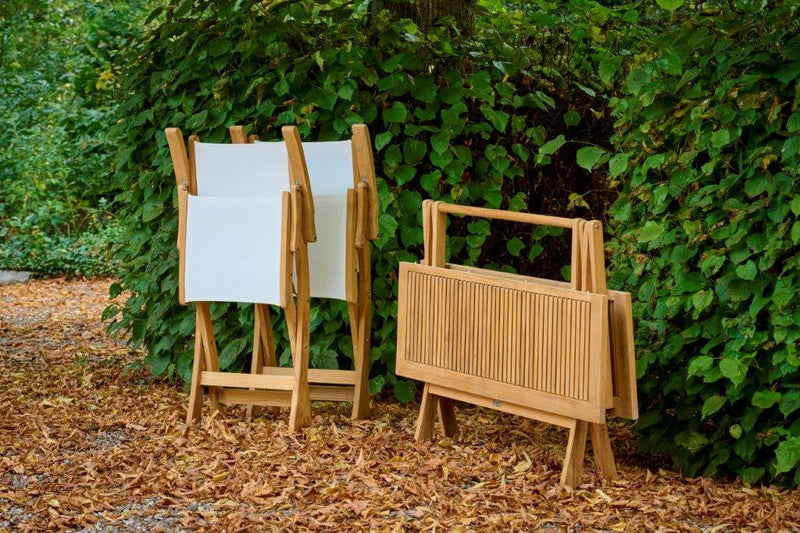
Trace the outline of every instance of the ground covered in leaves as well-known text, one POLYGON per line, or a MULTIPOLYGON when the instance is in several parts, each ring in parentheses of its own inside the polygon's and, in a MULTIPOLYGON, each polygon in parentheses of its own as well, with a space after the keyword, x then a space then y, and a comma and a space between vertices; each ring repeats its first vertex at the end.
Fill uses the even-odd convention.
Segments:
POLYGON ((109 282, 49 280, 0 287, 0 530, 159 531, 206 530, 503 530, 800 530, 800 492, 685 477, 646 465, 635 458, 631 433, 623 426, 612 428, 613 445, 618 457, 619 479, 611 483, 599 482, 589 461, 584 485, 572 491, 557 486, 566 434, 560 429, 464 405, 457 415, 462 427, 458 438, 418 444, 412 437, 417 405, 403 406, 387 401, 375 401, 371 420, 351 422, 345 405, 315 404, 313 426, 297 436, 287 432, 287 412, 268 413, 247 424, 239 408, 211 417, 205 409, 202 424, 182 438, 186 396, 178 384, 150 378, 143 372, 124 369, 141 354, 130 353, 123 343, 106 338, 99 317, 106 304, 109 282))

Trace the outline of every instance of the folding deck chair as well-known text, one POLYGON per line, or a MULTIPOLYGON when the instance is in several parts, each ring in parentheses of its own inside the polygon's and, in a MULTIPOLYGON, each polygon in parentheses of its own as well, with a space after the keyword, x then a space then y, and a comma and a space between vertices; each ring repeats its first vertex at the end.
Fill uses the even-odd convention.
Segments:
POLYGON ((591 434, 594 453, 602 478, 611 479, 617 474, 608 434, 607 415, 638 419, 630 294, 607 290, 604 265, 602 225, 598 222, 461 206, 426 200, 423 204, 423 215, 425 256, 421 264, 400 263, 397 374, 426 382, 415 435, 418 440, 431 438, 437 410, 445 436, 453 436, 458 429, 451 400, 459 400, 566 427, 570 432, 561 478, 563 485, 575 486, 580 483, 587 433, 591 434), (562 282, 445 263, 445 230, 447 214, 463 215, 572 229, 571 282, 562 282))
MULTIPOLYGON (((371 271, 369 241, 378 237, 377 195, 372 149, 367 125, 354 125, 352 139, 348 141, 326 142, 303 142, 303 150, 314 195, 317 242, 309 247, 310 297, 346 300, 350 322, 355 370, 309 370, 310 392, 312 400, 353 401, 352 418, 366 418, 369 408, 368 380, 370 363, 371 271)), ((246 136, 243 126, 234 126, 229 129, 234 143, 260 143, 256 135, 246 136)), ((251 372, 257 375, 274 364, 274 354, 264 359, 254 357, 251 372)))
POLYGON ((190 137, 187 150, 181 130, 169 127, 166 132, 179 192, 179 225, 178 246, 180 262, 179 297, 180 303, 195 302, 196 320, 194 361, 187 417, 187 430, 200 415, 204 387, 208 389, 212 409, 219 409, 220 404, 242 404, 290 407, 289 429, 294 432, 310 423, 310 401, 308 381, 309 291, 307 243, 315 240, 314 205, 298 131, 293 126, 282 129, 285 142, 244 145, 200 143, 197 136, 190 137), (268 309, 269 304, 280 306, 284 310, 291 345, 293 368, 272 368, 260 375, 220 372, 209 305, 211 301, 255 303, 254 352, 261 357, 273 350, 268 309), (292 292, 293 276, 296 281, 296 303, 292 292))

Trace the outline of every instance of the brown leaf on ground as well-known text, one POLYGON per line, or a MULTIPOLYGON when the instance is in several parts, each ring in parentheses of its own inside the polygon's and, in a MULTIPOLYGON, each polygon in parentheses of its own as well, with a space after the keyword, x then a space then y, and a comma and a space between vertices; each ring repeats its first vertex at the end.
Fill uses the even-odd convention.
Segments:
POLYGON ((588 461, 583 485, 571 491, 557 486, 567 433, 559 428, 465 405, 458 411, 460 435, 423 444, 412 439, 417 407, 377 402, 368 421, 351 421, 347 404, 314 403, 314 426, 295 436, 287 432, 287 412, 270 412, 247 424, 240 408, 212 415, 205 406, 201 423, 185 438, 181 437, 187 398, 180 385, 153 378, 141 371, 125 372, 126 365, 143 357, 120 342, 106 337, 99 317, 107 302, 109 281, 46 281, 0 287, 0 531, 80 530, 85 531, 280 530, 477 531, 548 530, 665 531, 800 530, 800 492, 683 477, 670 471, 647 469, 632 457, 633 437, 624 425, 611 428, 620 476, 612 483, 600 483, 588 461))

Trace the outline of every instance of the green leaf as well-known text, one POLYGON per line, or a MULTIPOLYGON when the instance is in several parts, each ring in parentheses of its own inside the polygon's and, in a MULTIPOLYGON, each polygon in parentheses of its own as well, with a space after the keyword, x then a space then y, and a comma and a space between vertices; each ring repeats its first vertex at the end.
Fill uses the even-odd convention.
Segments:
POLYGON ((607 153, 607 151, 601 148, 595 147, 581 147, 577 153, 577 164, 586 170, 591 171, 601 157, 607 153))
POLYGON ((410 90, 411 94, 415 99, 428 103, 434 102, 436 96, 437 88, 435 84, 430 79, 424 78, 415 78, 410 90))
POLYGON ((398 166, 393 175, 393 177, 398 185, 403 185, 411 181, 415 177, 416 170, 413 166, 405 165, 398 166))
POLYGON ((385 385, 386 379, 383 375, 379 375, 369 379, 369 392, 370 396, 374 396, 380 393, 385 385))
POLYGON ((690 430, 688 431, 683 431, 675 436, 675 443, 693 453, 698 451, 708 444, 708 439, 703 435, 696 431, 690 430))
POLYGON ((742 481, 746 484, 750 485, 755 483, 762 478, 765 472, 765 469, 760 467, 752 467, 744 469, 741 473, 742 481))
POLYGON ((715 413, 724 406, 727 400, 724 396, 714 395, 705 400, 701 410, 702 418, 704 419, 711 415, 715 413))
POLYGON ((450 136, 442 131, 431 136, 430 142, 433 149, 437 154, 442 154, 450 148, 450 136))
POLYGON ((785 161, 790 158, 796 155, 800 150, 800 135, 796 135, 785 140, 783 144, 782 151, 782 159, 785 161))
POLYGON ((656 0, 657 4, 661 7, 670 11, 673 11, 683 5, 685 0, 656 0))
POLYGON ((426 142, 409 138, 404 142, 403 149, 405 162, 409 165, 417 165, 425 156, 427 149, 426 142))
POLYGON ((579 124, 581 119, 580 115, 574 110, 571 110, 564 114, 563 119, 566 125, 571 126, 575 126, 579 124))
POLYGON ((515 237, 508 241, 507 241, 506 245, 507 249, 512 256, 517 257, 519 256, 521 252, 525 245, 519 238, 515 237))
POLYGON ((698 356, 691 359, 689 363, 688 370, 688 376, 700 376, 706 373, 713 365, 714 361, 712 357, 708 356, 698 356))
POLYGON ((740 265, 736 267, 736 272, 739 277, 745 280, 751 281, 755 279, 757 273, 757 269, 756 265, 753 260, 749 260, 744 264, 740 265))
POLYGON ((660 224, 656 222, 652 221, 647 221, 641 231, 639 235, 638 242, 643 243, 651 242, 661 236, 664 232, 664 227, 660 224))
POLYGON ((793 114, 787 119, 786 128, 789 133, 793 132, 800 131, 800 110, 793 112, 793 114))
POLYGON ((215 39, 209 44, 207 49, 212 56, 216 57, 226 53, 231 47, 231 43, 224 39, 215 39))
POLYGON ((793 244, 798 244, 799 241, 800 243, 800 221, 796 221, 793 225, 790 234, 793 244))
POLYGON ((388 132, 383 132, 376 135, 375 140, 375 148, 378 152, 390 143, 393 137, 392 133, 387 131, 388 132))
POLYGON ((776 473, 780 474, 781 473, 788 472, 796 467, 800 464, 800 437, 790 437, 778 445, 775 455, 777 460, 776 467, 776 473))
POLYGON ((388 214, 382 214, 379 218, 379 232, 382 237, 390 237, 395 235, 398 224, 394 217, 388 214))
POLYGON ((142 222, 149 222, 153 220, 159 216, 163 211, 163 204, 155 200, 152 199, 147 201, 144 205, 142 209, 142 222))
POLYGON ((227 342, 219 355, 219 366, 221 370, 225 370, 233 365, 240 353, 242 353, 245 347, 246 343, 245 339, 240 338, 235 340, 227 342))
POLYGON ((416 391, 416 385, 413 381, 403 380, 398 380, 394 387, 394 393, 397 400, 404 404, 411 402, 414 398, 416 391))
POLYGON ((437 190, 441 177, 441 171, 437 170, 425 174, 420 177, 420 185, 427 191, 432 194, 437 190))
POLYGON ((558 135, 557 137, 547 142, 539 148, 538 153, 540 155, 550 155, 556 152, 566 141, 564 135, 558 135))
POLYGON ((730 142, 730 132, 726 129, 721 129, 714 132, 711 136, 711 141, 712 145, 716 148, 720 148, 726 145, 730 142))
POLYGON ((404 104, 400 102, 394 102, 391 107, 388 108, 383 111, 383 116, 384 120, 388 123, 395 123, 402 122, 407 116, 407 110, 404 104))
POLYGON ((165 373, 171 361, 169 354, 155 355, 155 353, 150 353, 146 359, 146 363, 151 372, 156 376, 160 376, 165 373))
POLYGON ((752 405, 765 409, 769 408, 776 403, 780 401, 781 397, 780 393, 770 390, 760 390, 753 394, 751 401, 752 405))
POLYGON ((626 153, 618 153, 611 158, 608 163, 609 167, 609 171, 612 178, 615 178, 627 170, 630 154, 626 153))
POLYGON ((782 395, 779 406, 780 411, 784 416, 788 416, 795 411, 800 408, 800 390, 795 389, 787 392, 782 395))
POLYGON ((385 164, 389 167, 397 167, 402 161, 402 152, 400 147, 396 145, 391 145, 386 151, 384 155, 384 160, 385 164))
POLYGON ((692 303, 695 308, 699 313, 705 309, 712 303, 713 299, 713 291, 702 290, 693 294, 692 299, 692 303))
POLYGON ((745 366, 738 360, 730 358, 724 358, 719 362, 719 367, 721 374, 735 384, 741 383, 745 378, 747 366, 745 366))

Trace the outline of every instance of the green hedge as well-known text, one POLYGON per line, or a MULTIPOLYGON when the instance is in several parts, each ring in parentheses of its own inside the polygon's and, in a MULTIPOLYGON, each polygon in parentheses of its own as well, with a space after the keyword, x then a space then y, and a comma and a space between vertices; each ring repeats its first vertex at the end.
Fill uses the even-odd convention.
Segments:
POLYGON ((132 29, 138 28, 150 0, 95 2, 72 0, 4 0, 0 6, 0 147, 0 268, 33 270, 39 275, 108 275, 114 272, 108 242, 117 229, 110 206, 111 200, 118 191, 111 183, 110 165, 118 144, 109 135, 116 103, 117 54, 127 46, 132 29))
POLYGON ((688 474, 716 475, 733 471, 747 482, 761 480, 800 484, 800 254, 800 14, 796 2, 774 2, 765 10, 737 1, 736 8, 688 19, 685 12, 678 11, 671 30, 654 37, 627 77, 626 95, 613 103, 619 134, 614 140, 619 152, 611 161, 610 174, 625 177, 625 190, 611 210, 617 238, 611 245, 616 282, 634 293, 642 416, 638 426, 642 446, 649 452, 665 453, 688 474))
MULTIPOLYGON (((603 86, 593 74, 590 55, 603 52, 592 39, 607 36, 607 29, 588 30, 589 20, 609 18, 607 11, 595 4, 583 32, 568 32, 561 18, 545 12, 527 16, 501 11, 480 17, 476 31, 467 38, 443 25, 424 35, 408 21, 390 21, 386 13, 370 18, 363 2, 355 6, 334 2, 184 1, 152 14, 166 19, 136 46, 123 88, 128 97, 121 105, 121 122, 114 132, 122 148, 116 160, 118 185, 125 191, 116 198, 126 230, 117 252, 125 273, 112 292, 131 291, 125 307, 107 309, 111 330, 127 330, 134 344, 143 344, 149 353, 146 363, 155 373, 190 377, 193 312, 177 304, 176 191, 163 129, 173 125, 213 143, 226 141, 228 125, 244 124, 265 139, 278 138, 281 125, 297 124, 305 140, 347 139, 352 123, 368 123, 372 132, 379 178, 380 238, 374 243, 373 280, 374 307, 371 393, 392 385, 396 397, 404 402, 413 398, 414 384, 394 377, 397 266, 399 261, 418 261, 422 251, 421 204, 423 197, 509 209, 600 217, 617 194, 607 189, 603 172, 590 173, 576 165, 576 151, 607 142, 611 127, 605 100, 595 94, 603 86)), ((564 263, 567 244, 555 242, 562 254, 545 255, 541 242, 549 233, 464 220, 452 224, 451 252, 468 262, 542 269, 557 274, 564 263)), ((343 303, 313 305, 311 363, 318 367, 350 367, 352 352, 343 303)), ((221 368, 240 369, 248 362, 252 339, 252 306, 213 305, 212 309, 221 348, 221 368)), ((275 326, 281 345, 280 360, 288 362, 283 321, 277 318, 275 326)))

